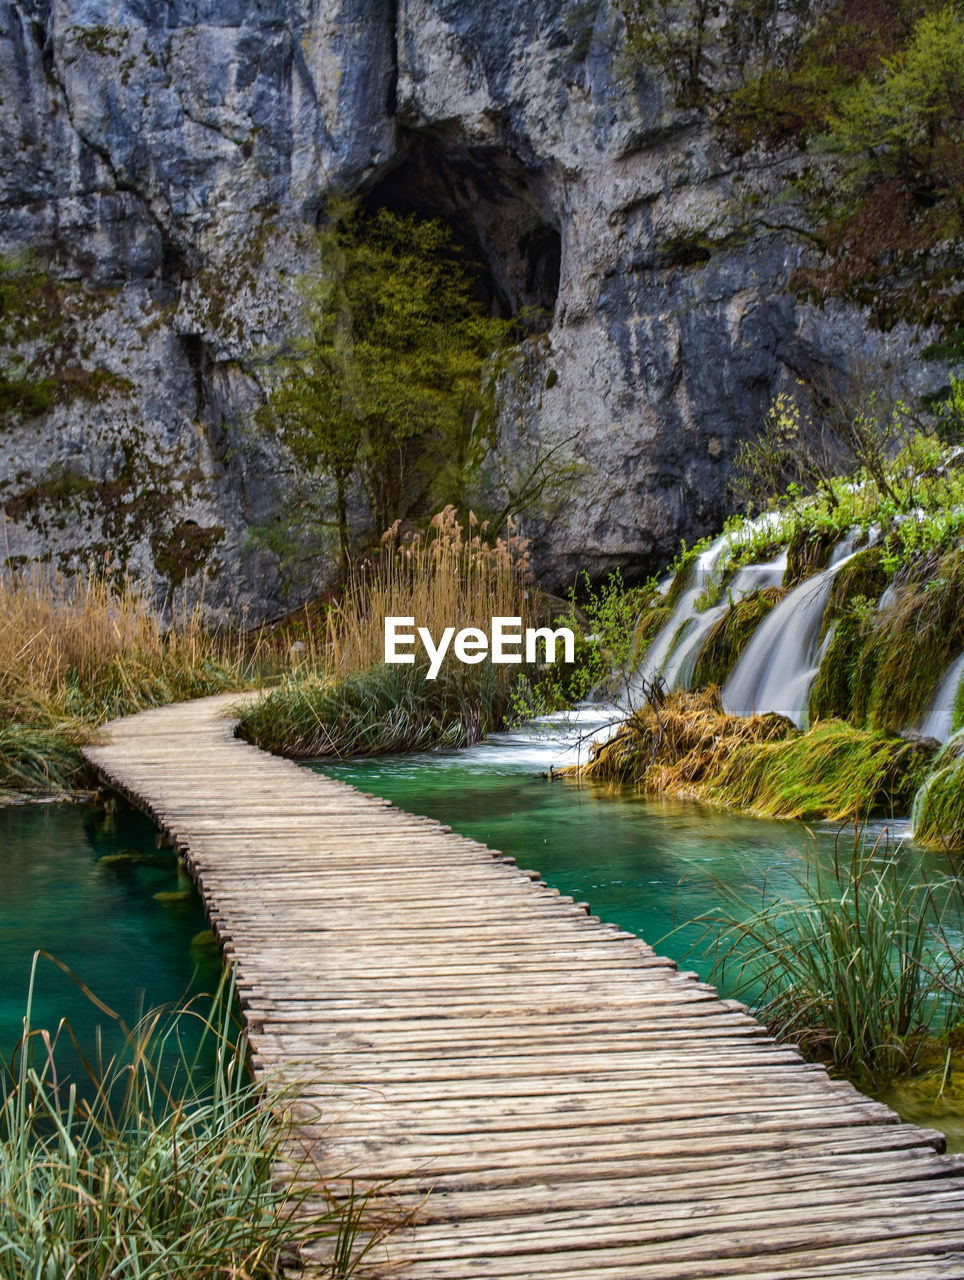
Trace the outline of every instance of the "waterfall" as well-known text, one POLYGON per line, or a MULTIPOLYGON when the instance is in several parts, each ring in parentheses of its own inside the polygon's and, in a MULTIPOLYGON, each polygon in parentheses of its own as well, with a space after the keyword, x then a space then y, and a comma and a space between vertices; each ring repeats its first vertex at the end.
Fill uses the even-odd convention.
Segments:
POLYGON ((697 602, 710 585, 724 555, 733 546, 729 536, 723 535, 712 543, 698 558, 669 620, 653 639, 640 666, 629 682, 627 700, 631 708, 639 699, 641 682, 661 675, 669 689, 688 687, 705 640, 712 628, 732 604, 760 587, 781 585, 787 564, 786 551, 766 564, 746 566, 738 571, 728 589, 725 602, 700 612, 696 608, 697 602))
POLYGON ((778 558, 765 564, 746 566, 738 571, 728 589, 725 601, 700 613, 693 613, 682 629, 678 628, 678 636, 663 665, 661 673, 668 689, 688 688, 707 637, 712 629, 732 605, 760 587, 782 584, 787 562, 785 551, 778 558))
POLYGON ((938 686, 927 714, 920 727, 920 731, 925 735, 943 742, 951 735, 954 706, 959 685, 964 674, 964 652, 946 670, 938 686))
POLYGON ((639 667, 628 682, 626 700, 631 708, 640 701, 642 680, 650 681, 661 673, 682 628, 697 616, 695 609, 696 602, 709 585, 723 553, 730 545, 730 538, 725 534, 719 537, 703 552, 698 556, 683 591, 668 621, 653 639, 639 667))
POLYGON ((756 713, 775 712, 785 715, 801 728, 807 723, 809 692, 830 636, 820 647, 820 630, 833 582, 838 570, 853 556, 854 538, 847 538, 834 548, 829 567, 798 585, 765 619, 755 632, 722 690, 723 706, 728 713, 745 716, 756 713))

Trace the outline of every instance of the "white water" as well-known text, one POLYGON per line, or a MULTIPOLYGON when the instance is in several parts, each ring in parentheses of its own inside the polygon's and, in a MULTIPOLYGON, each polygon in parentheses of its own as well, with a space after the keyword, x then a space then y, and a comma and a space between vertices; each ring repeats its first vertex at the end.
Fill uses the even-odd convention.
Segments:
POLYGON ((654 638, 639 669, 630 682, 628 697, 630 708, 639 701, 642 679, 650 681, 660 674, 668 689, 688 688, 706 638, 713 627, 732 604, 761 587, 778 586, 782 583, 787 561, 786 551, 767 564, 746 566, 738 571, 728 589, 723 603, 700 612, 695 611, 695 604, 711 585, 724 554, 732 546, 725 534, 698 557, 686 586, 669 620, 654 638))
POLYGON ((964 652, 947 669, 938 687, 926 716, 920 727, 920 731, 925 735, 943 742, 950 736, 952 727, 952 717, 957 693, 964 671, 964 652))
POLYGON ((722 690, 722 701, 725 710, 732 714, 747 716, 757 713, 774 712, 785 715, 800 727, 806 727, 809 693, 829 638, 820 647, 820 633, 824 614, 836 572, 853 556, 854 539, 848 537, 833 550, 830 565, 820 573, 802 583, 774 608, 757 629, 722 690))
MULTIPOLYGON (((469 747, 410 754, 413 769, 425 768, 425 760, 431 760, 433 769, 476 767, 514 772, 523 770, 536 774, 574 764, 587 763, 593 742, 604 742, 618 729, 625 717, 625 712, 611 705, 585 704, 571 710, 550 714, 527 722, 514 729, 489 734, 483 741, 469 747)), ((395 770, 402 766, 397 759, 392 765, 395 770)))
POLYGON ((627 692, 627 700, 631 709, 640 699, 642 681, 652 681, 662 671, 682 628, 689 627, 696 616, 695 603, 708 587, 722 555, 730 546, 730 538, 724 534, 715 540, 696 560, 685 589, 681 595, 669 620, 653 639, 641 665, 630 680, 627 692))

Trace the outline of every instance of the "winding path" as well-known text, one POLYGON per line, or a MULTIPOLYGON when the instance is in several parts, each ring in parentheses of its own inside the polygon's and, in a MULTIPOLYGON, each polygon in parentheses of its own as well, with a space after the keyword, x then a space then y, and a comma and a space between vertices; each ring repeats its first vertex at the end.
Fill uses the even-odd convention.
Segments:
POLYGON ((393 1202, 414 1209, 414 1225, 396 1232, 369 1257, 372 1274, 407 1280, 541 1280, 660 1280, 740 1276, 763 1280, 846 1277, 850 1280, 964 1280, 964 1160, 939 1155, 941 1135, 916 1128, 771 1040, 751 1017, 635 938, 599 921, 497 852, 233 738, 234 695, 172 706, 114 722, 87 756, 108 783, 151 814, 188 862, 227 954, 235 961, 257 1067, 296 1080, 315 1163, 333 1186, 389 1180, 393 1202))

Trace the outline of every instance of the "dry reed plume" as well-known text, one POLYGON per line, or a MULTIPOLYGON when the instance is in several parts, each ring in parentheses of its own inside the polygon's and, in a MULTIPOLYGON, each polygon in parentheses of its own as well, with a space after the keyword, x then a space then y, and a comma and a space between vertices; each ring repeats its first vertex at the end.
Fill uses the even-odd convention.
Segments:
POLYGON ((76 785, 81 762, 77 748, 106 719, 162 703, 239 686, 244 682, 241 646, 204 632, 197 611, 169 625, 145 591, 132 581, 91 573, 68 576, 40 566, 0 575, 0 788, 58 788, 76 785))
POLYGON ((514 533, 510 519, 507 535, 491 545, 485 541, 487 527, 470 514, 468 530, 457 521, 455 509, 449 505, 433 517, 427 530, 401 536, 398 521, 383 535, 380 554, 354 569, 343 597, 329 617, 327 667, 333 673, 345 674, 369 669, 384 662, 384 618, 391 616, 411 616, 437 638, 445 627, 477 627, 487 632, 493 616, 521 617, 523 627, 531 623, 528 544, 514 533))

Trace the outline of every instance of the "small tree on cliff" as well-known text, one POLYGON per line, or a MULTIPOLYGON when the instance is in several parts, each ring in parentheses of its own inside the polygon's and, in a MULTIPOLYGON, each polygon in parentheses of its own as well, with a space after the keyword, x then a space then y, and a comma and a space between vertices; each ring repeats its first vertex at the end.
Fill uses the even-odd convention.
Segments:
POLYGON ((355 479, 361 484, 375 529, 385 529, 395 520, 450 503, 463 506, 469 481, 490 444, 500 353, 507 349, 512 322, 492 317, 473 295, 473 278, 442 222, 380 211, 369 216, 354 206, 343 206, 317 236, 317 265, 299 281, 303 300, 301 332, 277 355, 278 376, 261 417, 279 435, 302 470, 330 475, 335 485, 339 545, 344 569, 349 563, 348 493, 355 479))

